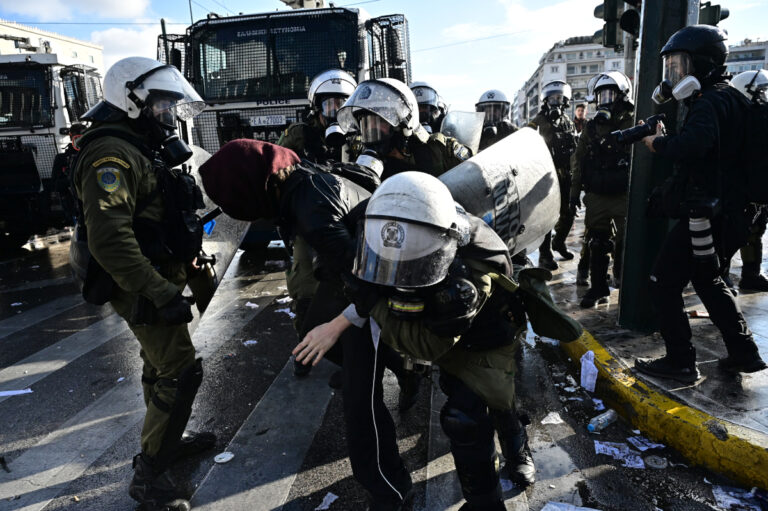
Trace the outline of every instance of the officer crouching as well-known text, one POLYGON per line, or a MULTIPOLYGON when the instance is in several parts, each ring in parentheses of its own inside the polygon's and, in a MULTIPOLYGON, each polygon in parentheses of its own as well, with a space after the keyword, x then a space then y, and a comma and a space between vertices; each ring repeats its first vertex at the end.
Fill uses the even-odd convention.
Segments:
MULTIPOLYGON (((371 329, 380 332, 379 339, 411 359, 436 363, 440 368, 440 387, 449 397, 440 415, 442 427, 449 438, 454 461, 466 502, 461 510, 505 510, 499 478, 493 430, 498 429, 509 477, 521 488, 534 483, 535 469, 527 445, 527 436, 515 406, 516 355, 527 324, 526 309, 534 311, 531 321, 542 334, 571 342, 581 334, 581 327, 555 307, 539 274, 551 275, 544 269, 521 270, 518 283, 512 277, 513 266, 505 243, 481 220, 464 212, 441 181, 422 172, 405 172, 387 179, 372 195, 366 207, 353 272, 346 280, 345 289, 359 316, 371 318, 371 329)), ((311 333, 298 347, 311 357, 316 345, 311 333)))
POLYGON ((191 303, 181 293, 187 281, 187 270, 202 247, 202 226, 195 210, 203 207, 201 192, 190 175, 172 168, 192 157, 192 151, 175 133, 177 120, 187 120, 204 109, 204 102, 175 68, 145 57, 130 57, 115 63, 104 76, 104 99, 83 117, 93 123, 77 144, 81 149, 72 178, 81 209, 69 258, 88 302, 101 305, 108 302, 127 323, 140 343, 143 362, 142 384, 147 410, 141 435, 141 453, 133 458, 134 475, 128 491, 142 510, 186 511, 190 508, 168 476, 167 469, 179 459, 213 447, 216 439, 212 433, 183 434, 203 373, 186 325, 192 320, 191 303))

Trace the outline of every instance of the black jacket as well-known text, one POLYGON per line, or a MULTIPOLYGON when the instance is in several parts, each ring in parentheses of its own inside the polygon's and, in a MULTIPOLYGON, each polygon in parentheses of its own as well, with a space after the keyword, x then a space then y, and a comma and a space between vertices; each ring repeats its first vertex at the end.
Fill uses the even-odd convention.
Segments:
POLYGON ((323 166, 302 160, 280 188, 280 212, 278 223, 284 241, 296 235, 302 236, 317 254, 317 266, 337 274, 344 271, 350 271, 355 253, 357 220, 350 215, 353 208, 370 197, 379 183, 379 177, 367 168, 352 164, 336 164, 332 166, 323 166))
POLYGON ((722 82, 706 88, 698 95, 687 101, 689 109, 682 127, 677 135, 660 137, 654 141, 654 149, 661 156, 675 161, 682 176, 687 182, 689 194, 693 186, 709 196, 719 198, 725 211, 742 211, 746 204, 746 197, 741 170, 746 121, 746 112, 738 91, 726 83, 722 82))

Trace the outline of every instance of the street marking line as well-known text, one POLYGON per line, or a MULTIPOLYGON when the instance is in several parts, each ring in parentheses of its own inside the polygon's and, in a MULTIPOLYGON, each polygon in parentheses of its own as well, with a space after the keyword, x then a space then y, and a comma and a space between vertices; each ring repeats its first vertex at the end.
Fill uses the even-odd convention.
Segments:
POLYGON ((710 469, 727 475, 748 487, 768 488, 768 435, 718 418, 669 398, 634 376, 631 371, 611 355, 586 329, 579 339, 570 343, 559 343, 564 351, 576 365, 584 353, 590 350, 595 354, 594 360, 599 372, 597 390, 603 394, 604 400, 653 440, 662 442, 674 448, 693 461, 710 469))
MULTIPOLYGON (((130 429, 143 419, 145 408, 140 382, 141 367, 137 364, 133 374, 126 377, 126 381, 109 391, 8 464, 11 471, 0 482, 0 511, 41 511, 71 483, 80 477, 95 461, 130 429)), ((238 302, 245 302, 240 293, 254 293, 271 285, 284 274, 274 273, 247 288, 232 291, 236 298, 229 300, 217 309, 217 314, 206 315, 193 337, 198 356, 205 358, 211 355, 266 307, 277 295, 264 295, 256 299, 262 306, 258 309, 232 306, 238 302)))
POLYGON ((85 303, 80 294, 61 297, 8 318, 0 321, 0 340, 17 332, 39 323, 72 308, 85 303))
POLYGON ((317 431, 320 427, 332 393, 326 381, 337 367, 326 361, 313 368, 308 378, 296 378, 293 374, 293 360, 290 358, 234 437, 226 449, 236 455, 233 460, 224 465, 214 465, 201 483, 191 502, 195 510, 247 509, 251 511, 267 511, 279 509, 284 505, 317 431))

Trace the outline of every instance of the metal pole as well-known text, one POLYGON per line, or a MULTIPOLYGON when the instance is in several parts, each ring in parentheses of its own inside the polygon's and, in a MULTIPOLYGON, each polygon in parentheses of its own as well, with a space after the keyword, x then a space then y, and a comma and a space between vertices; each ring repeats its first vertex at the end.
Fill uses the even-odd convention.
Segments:
POLYGON ((192 10, 192 4, 191 0, 189 0, 190 21, 191 24, 194 24, 194 20, 192 10))
MULTIPOLYGON (((630 179, 629 200, 623 261, 622 285, 620 291, 619 324, 624 327, 643 332, 655 331, 657 325, 649 290, 650 272, 669 226, 668 219, 647 219, 647 199, 654 187, 660 185, 672 172, 672 162, 660 158, 639 143, 634 146, 630 179)), ((696 23, 698 19, 699 0, 644 0, 642 5, 640 43, 635 70, 636 104, 635 115, 636 120, 644 119, 656 113, 663 112, 667 115, 666 129, 670 135, 677 132, 680 115, 677 102, 671 101, 659 107, 651 99, 652 92, 661 80, 661 59, 659 55, 661 49, 671 35, 682 27, 696 23)))
POLYGON ((161 30, 163 41, 164 50, 165 56, 165 64, 170 64, 170 58, 167 35, 166 26, 164 18, 161 18, 160 23, 161 21, 161 30))

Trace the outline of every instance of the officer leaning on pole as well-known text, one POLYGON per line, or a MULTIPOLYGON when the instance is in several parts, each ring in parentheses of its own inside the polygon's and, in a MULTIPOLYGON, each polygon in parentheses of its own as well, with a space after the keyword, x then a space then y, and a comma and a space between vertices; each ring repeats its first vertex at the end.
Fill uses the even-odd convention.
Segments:
MULTIPOLYGON (((440 366, 440 387, 449 397, 440 414, 441 425, 451 442, 451 450, 466 503, 461 510, 505 510, 500 488, 493 430, 497 430, 506 462, 505 473, 521 488, 534 483, 535 469, 527 447, 527 435, 515 404, 516 355, 529 317, 537 332, 569 342, 581 335, 581 326, 554 306, 542 276, 552 277, 545 269, 519 269, 516 282, 508 249, 496 233, 481 220, 465 213, 442 182, 422 172, 406 172, 385 180, 368 201, 359 233, 353 274, 345 278, 345 290, 359 315, 371 317, 370 326, 380 333, 380 341, 413 359, 432 362, 440 366)), ((321 356, 326 343, 308 336, 299 346, 303 357, 321 356)), ((343 316, 334 320, 324 332, 332 343, 351 323, 343 316)))
MULTIPOLYGON (((355 89, 357 83, 348 72, 338 69, 332 69, 320 73, 312 80, 308 92, 308 98, 310 102, 310 113, 307 121, 290 124, 276 144, 292 150, 303 159, 323 164, 332 160, 339 161, 356 157, 353 153, 357 148, 356 137, 348 142, 346 134, 339 126, 336 119, 338 111, 355 89)), ((291 267, 286 272, 286 283, 289 295, 293 298, 290 309, 295 313, 294 324, 300 339, 306 332, 303 325, 307 311, 318 286, 313 270, 313 252, 304 239, 300 235, 286 241, 290 244, 292 256, 291 267)), ((294 362, 294 372, 295 376, 305 376, 310 372, 311 366, 294 362)))
POLYGON ((564 82, 557 80, 543 85, 541 95, 541 109, 528 126, 537 129, 545 141, 552 155, 557 173, 560 190, 560 209, 558 221, 555 227, 555 236, 548 232, 539 248, 539 266, 551 270, 557 269, 558 265, 554 260, 552 250, 558 251, 565 260, 573 259, 574 255, 568 250, 565 242, 573 224, 575 213, 569 206, 569 200, 571 185, 571 157, 576 147, 577 136, 573 122, 566 113, 571 97, 571 86, 564 82))
MULTIPOLYGON (((228 142, 199 169, 209 197, 232 217, 244 220, 275 219, 281 234, 288 239, 295 236, 301 237, 316 254, 314 270, 319 285, 303 318, 302 329, 307 330, 326 323, 344 311, 349 304, 342 291, 341 273, 350 271, 355 252, 355 223, 349 216, 354 207, 369 196, 379 183, 378 174, 369 168, 353 164, 322 165, 301 159, 289 149, 256 140, 241 139, 228 142)), ((373 509, 398 509, 412 487, 410 476, 398 454, 394 423, 383 401, 382 379, 385 366, 394 372, 403 392, 403 377, 410 382, 411 375, 404 372, 402 357, 390 348, 384 347, 375 353, 369 329, 353 328, 347 331, 339 344, 328 353, 328 358, 342 366, 341 378, 346 434, 353 474, 370 494, 373 509), (377 423, 371 420, 371 409, 376 411, 377 423)), ((408 393, 401 392, 400 409, 411 407, 415 401, 419 382, 407 385, 408 393)), ((299 358, 298 364, 312 362, 299 358)))
MULTIPOLYGON (((762 238, 766 231, 766 225, 768 221, 768 206, 755 204, 748 206, 754 210, 754 220, 749 230, 749 235, 746 245, 740 248, 740 252, 743 264, 739 284, 739 289, 745 291, 768 291, 768 278, 760 272, 760 268, 763 258, 763 247, 762 238)), ((768 71, 763 70, 745 71, 733 77, 730 84, 741 91, 749 101, 759 108, 768 109, 768 99, 765 94, 768 87, 768 71)), ((723 270, 724 279, 728 272, 731 265, 726 265, 723 270)))
POLYGON ((686 383, 695 382, 699 377, 691 331, 681 292, 690 281, 723 337, 728 356, 719 360, 719 368, 730 373, 759 371, 766 368, 736 300, 723 281, 720 268, 746 242, 751 221, 748 210, 747 189, 741 176, 747 113, 741 93, 729 85, 724 65, 728 52, 726 32, 719 28, 707 25, 687 26, 673 34, 661 51, 663 62, 663 80, 654 93, 654 100, 658 103, 674 99, 689 107, 678 135, 665 136, 660 122, 655 134, 642 139, 647 148, 661 157, 672 159, 677 163, 677 170, 650 199, 652 211, 678 220, 667 235, 650 276, 650 289, 666 348, 666 355, 657 359, 641 358, 636 360, 635 369, 641 373, 670 378, 686 383))
POLYGON ((587 124, 579 139, 577 147, 572 157, 573 181, 570 196, 570 206, 573 212, 581 205, 580 194, 582 189, 586 192, 584 197, 586 241, 589 245, 590 263, 590 287, 580 302, 581 307, 587 308, 606 301, 610 293, 608 278, 609 254, 613 253, 613 272, 616 284, 620 281, 628 192, 630 157, 630 146, 619 143, 615 136, 611 135, 612 131, 630 128, 634 124, 631 85, 625 74, 616 71, 599 74, 593 85, 598 110, 596 114, 587 124))
POLYGON ((418 81, 410 83, 409 87, 414 94, 418 103, 419 113, 419 121, 428 133, 433 134, 441 131, 442 122, 447 112, 447 108, 444 102, 434 87, 423 81, 418 81))
POLYGON ((128 491, 144 510, 184 511, 190 508, 169 477, 167 469, 182 457, 193 455, 214 446, 216 438, 212 433, 189 434, 182 438, 203 375, 201 359, 197 358, 186 324, 192 320, 191 302, 181 295, 202 244, 202 226, 193 212, 202 207, 202 194, 190 175, 171 169, 192 157, 192 150, 175 134, 177 120, 188 120, 204 109, 205 103, 175 68, 144 57, 131 57, 116 62, 104 76, 104 99, 83 116, 93 123, 77 143, 81 150, 74 171, 74 187, 82 208, 70 254, 72 264, 83 285, 83 294, 88 302, 102 304, 108 300, 116 312, 126 321, 140 343, 143 365, 142 383, 147 410, 141 435, 141 453, 133 458, 134 475, 128 491))
POLYGON ((479 146, 479 150, 483 150, 509 135, 513 134, 517 129, 510 119, 511 111, 511 104, 507 99, 505 94, 499 90, 494 89, 486 91, 482 94, 475 106, 476 112, 481 112, 485 114, 483 129, 479 146))

